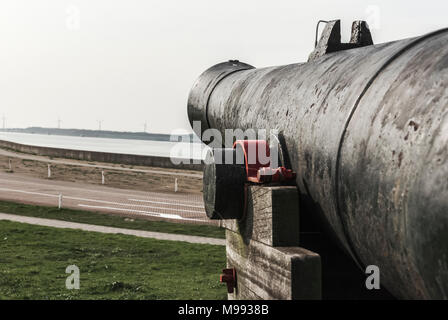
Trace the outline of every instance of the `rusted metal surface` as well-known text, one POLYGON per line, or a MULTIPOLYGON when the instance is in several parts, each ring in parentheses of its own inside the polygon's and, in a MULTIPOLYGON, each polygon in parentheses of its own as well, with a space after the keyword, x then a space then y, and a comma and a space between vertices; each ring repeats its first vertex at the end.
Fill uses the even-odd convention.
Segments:
POLYGON ((372 264, 381 267, 381 284, 399 298, 448 298, 448 41, 448 29, 443 29, 421 37, 325 54, 308 63, 256 69, 241 63, 226 63, 213 67, 200 77, 189 96, 189 121, 206 119, 206 127, 218 129, 223 135, 225 129, 278 129, 284 138, 289 163, 297 174, 296 182, 302 197, 315 203, 315 211, 307 213, 319 215, 361 267, 372 264), (214 90, 202 90, 211 86, 214 90), (227 74, 217 83, 222 74, 227 74))

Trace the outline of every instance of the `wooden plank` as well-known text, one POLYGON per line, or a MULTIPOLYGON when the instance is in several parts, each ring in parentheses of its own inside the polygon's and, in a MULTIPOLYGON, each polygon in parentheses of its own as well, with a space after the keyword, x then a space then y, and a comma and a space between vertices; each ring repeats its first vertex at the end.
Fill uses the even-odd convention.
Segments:
POLYGON ((254 240, 245 241, 242 235, 232 231, 226 230, 227 247, 227 266, 236 268, 237 274, 237 286, 235 292, 229 295, 229 299, 264 299, 268 300, 277 299, 287 300, 292 299, 321 299, 321 269, 320 256, 314 252, 298 247, 281 247, 275 248, 254 240))
POLYGON ((222 224, 224 228, 241 234, 246 242, 252 239, 270 246, 299 246, 299 201, 297 188, 293 186, 261 186, 253 185, 248 187, 248 206, 246 216, 239 221, 235 220, 224 220, 222 224))

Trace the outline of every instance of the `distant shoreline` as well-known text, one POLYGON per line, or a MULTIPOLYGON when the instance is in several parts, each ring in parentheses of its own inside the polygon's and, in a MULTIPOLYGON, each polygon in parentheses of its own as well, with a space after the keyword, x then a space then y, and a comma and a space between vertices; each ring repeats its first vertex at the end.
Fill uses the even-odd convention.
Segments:
POLYGON ((99 130, 75 129, 44 128, 44 127, 31 127, 27 128, 20 128, 0 129, 0 132, 25 133, 32 134, 54 135, 65 136, 85 137, 100 138, 122 139, 135 140, 144 140, 166 142, 175 142, 179 141, 186 142, 200 142, 194 134, 184 135, 174 135, 154 133, 138 132, 126 132, 99 130))
POLYGON ((183 170, 203 171, 203 161, 198 159, 176 158, 157 156, 142 155, 121 153, 94 151, 53 147, 37 146, 2 140, 0 138, 0 149, 34 155, 78 160, 129 165, 134 165, 151 167, 168 168, 183 170))

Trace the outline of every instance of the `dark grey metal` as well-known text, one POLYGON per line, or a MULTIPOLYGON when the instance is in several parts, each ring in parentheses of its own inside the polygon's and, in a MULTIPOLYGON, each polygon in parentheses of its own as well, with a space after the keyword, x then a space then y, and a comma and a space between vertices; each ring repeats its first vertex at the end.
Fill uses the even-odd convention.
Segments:
POLYGON ((325 24, 329 22, 330 21, 323 20, 319 20, 317 24, 316 25, 315 41, 315 46, 314 46, 316 49, 318 42, 318 36, 319 26, 321 23, 325 23, 325 24))
POLYGON ((201 95, 194 94, 189 96, 188 101, 188 113, 189 119, 194 119, 200 121, 201 129, 199 132, 194 132, 200 137, 205 130, 211 128, 207 117, 207 109, 210 97, 217 85, 225 78, 237 72, 252 69, 255 67, 242 63, 237 60, 230 60, 227 62, 218 64, 205 71, 194 85, 191 92, 201 92, 201 95))
POLYGON ((209 151, 206 156, 203 173, 203 195, 205 206, 206 215, 211 219, 240 219, 244 213, 244 202, 245 198, 244 191, 244 185, 246 181, 246 172, 244 164, 237 164, 239 161, 236 149, 230 148, 224 149, 214 149, 209 151))
POLYGON ((354 21, 352 26, 350 43, 341 43, 340 20, 326 21, 321 20, 318 22, 326 22, 326 25, 318 44, 316 44, 315 49, 309 56, 308 63, 328 53, 362 47, 372 45, 373 42, 370 31, 366 22, 364 21, 354 21))
POLYGON ((346 249, 361 266, 378 265, 381 271, 381 283, 398 298, 423 298, 448 299, 448 28, 421 37, 324 54, 307 63, 257 69, 228 62, 211 68, 202 75, 191 92, 188 105, 190 121, 207 119, 207 127, 214 128, 223 133, 226 128, 278 129, 284 138, 287 159, 297 174, 297 184, 302 196, 315 204, 315 212, 309 213, 319 215, 331 229, 346 249))

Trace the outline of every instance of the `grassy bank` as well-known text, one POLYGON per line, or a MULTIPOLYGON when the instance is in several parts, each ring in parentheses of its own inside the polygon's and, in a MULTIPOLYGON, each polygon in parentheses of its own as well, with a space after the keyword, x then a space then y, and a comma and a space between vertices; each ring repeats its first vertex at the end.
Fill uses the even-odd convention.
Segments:
POLYGON ((131 219, 107 214, 62 208, 60 210, 54 207, 38 206, 4 201, 0 201, 0 212, 27 216, 61 220, 82 223, 122 228, 151 231, 160 232, 220 238, 225 238, 225 234, 224 230, 218 227, 205 225, 183 224, 160 221, 150 221, 136 217, 131 219))
POLYGON ((226 299, 226 289, 218 280, 218 275, 225 263, 225 247, 220 246, 202 245, 140 238, 131 236, 102 234, 98 233, 36 226, 0 220, 0 299, 226 299), (68 265, 76 265, 80 271, 80 290, 68 290, 65 286, 66 276, 65 270, 68 265))

